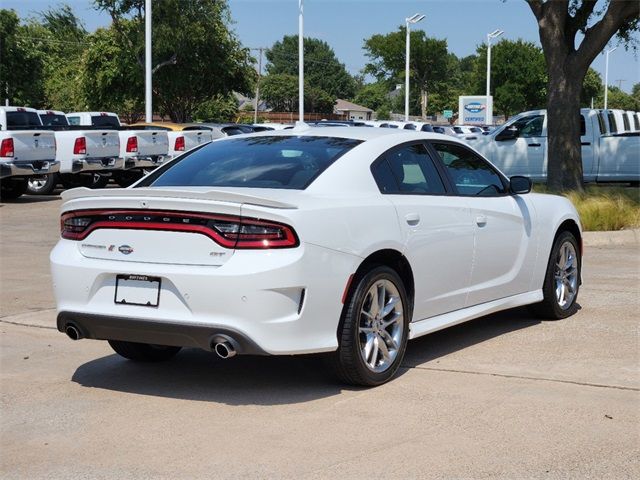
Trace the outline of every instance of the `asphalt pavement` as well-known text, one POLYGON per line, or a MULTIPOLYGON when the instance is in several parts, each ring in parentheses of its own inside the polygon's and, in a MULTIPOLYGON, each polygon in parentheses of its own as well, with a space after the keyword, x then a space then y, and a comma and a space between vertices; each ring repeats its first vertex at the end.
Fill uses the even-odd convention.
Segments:
POLYGON ((579 296, 580 312, 568 319, 554 322, 534 320, 524 308, 484 317, 410 342, 400 375, 387 385, 372 389, 346 387, 333 380, 319 357, 236 357, 226 361, 202 350, 184 350, 171 362, 148 365, 134 364, 116 356, 105 342, 86 340, 74 342, 55 330, 55 314, 47 255, 59 236, 58 197, 26 197, 0 206, 0 477, 4 479, 289 478, 518 478, 578 478, 611 479, 640 478, 640 350, 639 346, 640 260, 637 242, 600 242, 586 248, 583 286, 579 296))

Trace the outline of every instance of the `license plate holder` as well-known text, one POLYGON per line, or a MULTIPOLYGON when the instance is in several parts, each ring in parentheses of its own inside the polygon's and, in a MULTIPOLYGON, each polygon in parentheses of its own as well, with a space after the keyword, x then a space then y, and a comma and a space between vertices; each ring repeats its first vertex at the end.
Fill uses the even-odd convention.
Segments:
POLYGON ((161 278, 152 276, 128 274, 120 274, 116 276, 114 303, 121 305, 132 305, 150 307, 158 307, 159 303, 161 287, 161 278))

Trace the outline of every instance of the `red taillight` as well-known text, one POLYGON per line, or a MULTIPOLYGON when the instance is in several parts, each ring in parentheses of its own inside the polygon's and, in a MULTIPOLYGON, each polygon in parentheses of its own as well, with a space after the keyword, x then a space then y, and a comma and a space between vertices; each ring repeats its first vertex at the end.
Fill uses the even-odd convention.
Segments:
POLYGON ((127 139, 126 152, 130 153, 134 153, 138 152, 138 145, 137 138, 136 136, 132 136, 127 139))
POLYGON ((71 240, 83 240, 92 232, 99 229, 127 229, 183 232, 201 234, 206 236, 225 248, 238 249, 256 249, 289 248, 297 247, 299 242, 295 231, 287 225, 275 222, 233 216, 169 211, 111 210, 93 210, 91 211, 76 211, 63 214, 61 218, 61 237, 71 240))
POLYGON ((185 149, 185 140, 183 136, 180 136, 176 138, 174 148, 175 151, 184 151, 185 149))
POLYGON ((84 137, 79 137, 75 139, 75 140, 73 153, 77 155, 80 154, 86 154, 86 138, 84 137))
POLYGON ((0 145, 0 157, 13 157, 14 155, 14 143, 12 138, 6 138, 8 139, 3 139, 0 145))

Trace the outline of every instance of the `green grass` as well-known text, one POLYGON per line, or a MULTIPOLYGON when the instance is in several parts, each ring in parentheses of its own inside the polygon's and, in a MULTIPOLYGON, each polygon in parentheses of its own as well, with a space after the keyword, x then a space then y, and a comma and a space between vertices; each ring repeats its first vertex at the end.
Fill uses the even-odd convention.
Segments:
MULTIPOLYGON (((605 231, 640 228, 640 189, 636 187, 617 187, 589 186, 584 193, 571 192, 564 194, 575 206, 580 216, 584 231, 605 231)), ((534 192, 547 193, 547 188, 543 185, 534 185, 534 192)))

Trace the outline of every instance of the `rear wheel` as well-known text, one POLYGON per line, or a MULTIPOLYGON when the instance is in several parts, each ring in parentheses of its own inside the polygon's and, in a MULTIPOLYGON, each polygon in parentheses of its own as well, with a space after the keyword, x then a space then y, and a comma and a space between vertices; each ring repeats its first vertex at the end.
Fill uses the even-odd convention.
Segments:
POLYGON ((31 177, 28 178, 28 182, 27 193, 34 195, 48 195, 52 194, 58 183, 58 175, 54 173, 54 174, 43 175, 31 177))
POLYGON ((28 183, 27 178, 16 178, 11 177, 0 180, 0 200, 11 200, 16 199, 22 195, 27 192, 28 183))
POLYGON ((154 362, 167 360, 175 356, 181 349, 181 347, 169 346, 164 346, 129 342, 123 341, 109 340, 108 342, 115 352, 123 357, 133 361, 144 362, 154 362))
POLYGON ((578 243, 572 232, 564 231, 559 234, 554 243, 549 260, 543 285, 544 300, 530 308, 539 318, 556 320, 565 318, 574 314, 578 308, 576 301, 578 296, 581 268, 578 243))
POLYGON ((332 356, 331 361, 337 376, 344 382, 356 385, 375 386, 386 382, 394 376, 402 361, 406 348, 408 337, 409 312, 406 292, 402 281, 395 271, 385 266, 379 266, 372 269, 359 279, 345 306, 344 314, 338 334, 339 348, 332 356))

